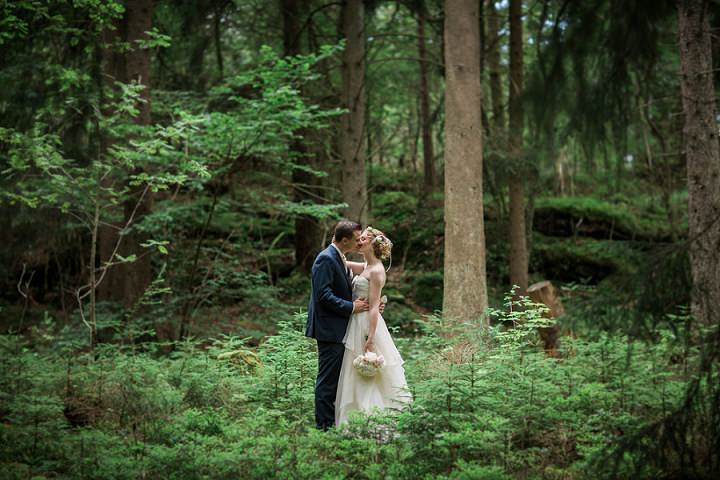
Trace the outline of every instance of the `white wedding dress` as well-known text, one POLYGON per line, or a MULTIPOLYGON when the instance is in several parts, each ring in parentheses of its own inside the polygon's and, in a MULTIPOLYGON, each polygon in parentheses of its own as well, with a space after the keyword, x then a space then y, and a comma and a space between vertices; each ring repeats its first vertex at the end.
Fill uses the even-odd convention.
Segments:
MULTIPOLYGON (((371 413, 376 409, 383 410, 388 409, 399 410, 412 401, 406 382, 402 359, 393 341, 383 318, 379 316, 374 339, 376 353, 383 356, 385 361, 384 367, 373 377, 363 377, 353 368, 353 361, 357 356, 362 355, 369 328, 369 312, 362 312, 352 315, 343 341, 345 348, 338 385, 335 407, 335 424, 340 425, 347 422, 349 414, 356 411, 371 413)), ((369 288, 369 279, 358 274, 353 280, 353 300, 360 298, 368 298, 369 288)))

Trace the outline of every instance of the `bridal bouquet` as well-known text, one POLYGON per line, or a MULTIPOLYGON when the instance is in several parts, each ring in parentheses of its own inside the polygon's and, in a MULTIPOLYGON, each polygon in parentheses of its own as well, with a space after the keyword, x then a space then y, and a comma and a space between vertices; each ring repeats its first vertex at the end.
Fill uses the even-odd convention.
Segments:
POLYGON ((385 361, 383 356, 370 351, 369 351, 355 358, 353 362, 353 366, 360 375, 366 377, 374 377, 380 369, 384 366, 385 361))

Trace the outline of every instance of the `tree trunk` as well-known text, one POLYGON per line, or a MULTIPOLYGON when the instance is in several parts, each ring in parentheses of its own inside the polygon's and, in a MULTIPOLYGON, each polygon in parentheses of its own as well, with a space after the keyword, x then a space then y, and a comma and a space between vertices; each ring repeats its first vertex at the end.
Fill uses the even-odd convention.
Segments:
POLYGON ((290 56, 298 55, 300 52, 300 0, 282 0, 283 34, 284 56, 290 56))
MULTIPOLYGON (((151 52, 138 46, 138 41, 146 41, 150 39, 146 32, 152 30, 153 0, 128 0, 126 4, 127 30, 127 41, 133 48, 126 53, 127 81, 135 81, 144 86, 141 95, 143 102, 139 102, 136 106, 139 112, 135 120, 138 125, 151 125, 150 80, 151 52)), ((138 301, 152 281, 152 272, 151 257, 143 254, 144 249, 140 244, 147 240, 144 234, 133 232, 124 237, 122 250, 125 255, 136 254, 138 259, 132 263, 122 265, 118 272, 123 277, 124 289, 124 301, 127 306, 133 305, 138 301)), ((143 200, 141 196, 145 185, 140 185, 125 204, 125 220, 128 220, 137 206, 134 223, 141 222, 144 216, 151 211, 153 202, 152 193, 148 191, 143 200)))
MULTIPOLYGON (((476 321, 481 318, 487 306, 487 298, 483 209, 481 100, 482 94, 480 74, 479 9, 477 0, 445 0, 445 34, 446 104, 445 137, 445 206, 444 291, 443 306, 444 314, 449 321, 476 321)), ((488 320, 483 319, 484 326, 488 320)))
MULTIPOLYGON (((528 296, 533 302, 543 304, 550 309, 545 316, 554 319, 564 315, 564 309, 556 289, 551 282, 546 280, 529 286, 528 291, 528 296)), ((543 341, 545 351, 549 356, 558 357, 560 327, 557 323, 549 327, 543 327, 539 328, 539 333, 543 341)))
MULTIPOLYGON (((124 40, 125 21, 124 20, 114 22, 115 29, 106 28, 102 34, 102 47, 98 46, 100 54, 100 71, 98 77, 100 96, 100 107, 104 116, 112 115, 107 94, 113 89, 115 81, 124 81, 126 77, 124 56, 117 52, 116 44, 124 40)), ((102 218, 104 224, 100 226, 98 233, 97 246, 101 267, 110 260, 118 239, 118 233, 122 225, 122 212, 108 210, 108 212, 120 218, 116 221, 109 218, 102 218)), ((122 278, 113 268, 106 273, 104 280, 98 287, 98 298, 107 300, 123 301, 123 283, 122 278)), ((101 156, 107 153, 115 140, 109 134, 98 127, 98 133, 101 156)), ((104 182, 104 187, 111 188, 113 179, 107 178, 104 182)))
MULTIPOLYGON (((310 272, 315 255, 318 251, 319 238, 319 230, 317 222, 311 215, 299 215, 295 220, 295 266, 301 271, 306 273, 310 272)), ((297 0, 283 0, 282 7, 284 30, 284 54, 289 57, 301 54, 300 29, 301 2, 297 0)), ((310 200, 308 193, 317 183, 317 178, 312 174, 300 169, 296 169, 292 171, 293 201, 300 202, 310 200)), ((291 148, 295 155, 294 161, 300 165, 313 166, 307 148, 302 139, 309 138, 309 131, 300 132, 300 139, 293 140, 291 148)))
MULTIPOLYGON (((97 270, 96 266, 97 258, 98 235, 100 220, 100 208, 97 198, 95 201, 95 210, 93 219, 92 230, 90 260, 89 264, 90 268, 90 309, 89 313, 90 319, 89 323, 90 327, 90 348, 94 349, 97 344, 97 318, 96 313, 97 295, 97 278, 96 274, 97 270)), ((79 305, 81 310, 83 305, 79 305)))
POLYGON ((431 115, 430 112, 430 97, 428 85, 428 80, 427 55, 425 41, 425 10, 424 5, 421 5, 418 14, 417 26, 418 38, 419 72, 421 115, 424 167, 424 173, 423 190, 426 195, 430 194, 435 188, 435 177, 434 170, 431 115))
MULTIPOLYGON (((102 50, 103 62, 103 76, 109 77, 106 84, 111 85, 114 80, 125 82, 135 81, 145 86, 141 94, 142 102, 137 103, 138 115, 134 121, 140 125, 149 125, 151 121, 150 86, 150 51, 139 47, 138 40, 149 40, 146 32, 152 29, 153 0, 129 0, 126 4, 126 11, 123 20, 119 22, 115 31, 107 30, 103 35, 104 43, 126 42, 132 48, 123 55, 117 52, 116 47, 111 46, 102 50)), ((118 265, 109 269, 103 282, 100 286, 100 294, 102 298, 121 301, 128 307, 134 305, 143 294, 152 281, 152 268, 150 256, 143 254, 144 249, 139 245, 146 240, 144 236, 136 231, 123 236, 117 253, 125 257, 135 254, 137 258, 136 262, 118 265)), ((141 185, 132 192, 124 205, 123 220, 112 227, 103 227, 99 233, 99 251, 101 262, 108 262, 117 243, 119 231, 127 222, 135 210, 133 225, 141 220, 152 209, 152 196, 150 192, 142 196, 145 186, 141 185)), ((106 136, 101 141, 101 149, 106 152, 114 140, 106 136)))
POLYGON ((343 5, 343 31, 346 42, 342 63, 342 77, 343 81, 342 104, 349 112, 342 116, 340 146, 343 165, 342 188, 344 202, 348 204, 345 214, 348 219, 364 224, 367 220, 367 196, 365 126, 365 64, 364 55, 365 51, 364 32, 364 6, 362 0, 346 0, 343 5))
POLYGON ((688 205, 689 236, 691 240, 689 252, 693 279, 692 310, 694 317, 706 326, 717 323, 720 316, 720 148, 717 135, 716 110, 714 91, 710 25, 710 2, 705 0, 678 0, 679 20, 678 24, 681 68, 681 88, 684 117, 684 141, 687 166, 689 199, 688 205))
MULTIPOLYGON (((523 78, 523 44, 522 21, 522 0, 510 0, 510 81, 509 116, 510 156, 516 165, 520 165, 523 148, 523 131, 524 127, 523 110, 521 101, 523 78)), ((510 284, 519 286, 516 295, 525 295, 528 287, 528 255, 526 241, 524 177, 519 171, 510 177, 509 191, 510 215, 510 284)))
MULTIPOLYGON (((485 14, 487 21, 487 36, 483 53, 487 51, 487 69, 489 76, 490 98, 492 118, 485 130, 489 131, 488 140, 492 145, 491 150, 498 151, 507 150, 505 117, 503 92, 502 87, 502 75, 500 59, 501 41, 502 37, 500 33, 502 25, 501 18, 496 8, 495 0, 487 0, 487 9, 485 14)), ((498 182, 497 173, 490 167, 491 163, 484 169, 491 189, 490 191, 497 205, 498 222, 505 225, 505 218, 507 214, 503 185, 498 182)))
POLYGON ((377 161, 378 165, 384 165, 385 163, 384 150, 385 152, 385 137, 383 131, 383 117, 381 113, 376 125, 375 131, 376 131, 375 135, 376 141, 378 145, 377 150, 377 161))
POLYGON ((145 87, 142 91, 141 96, 144 102, 139 102, 136 106, 139 111, 136 122, 142 125, 149 125, 151 121, 150 86, 150 73, 151 59, 149 50, 141 48, 137 42, 150 40, 147 34, 152 28, 153 0, 127 0, 126 5, 127 29, 127 41, 133 48, 126 54, 127 78, 129 82, 136 81, 145 87))
POLYGON ((214 11, 213 26, 214 42, 216 57, 217 67, 219 72, 219 76, 221 80, 224 78, 224 67, 221 36, 221 21, 224 7, 220 6, 214 11))
MULTIPOLYGON (((505 129, 504 104, 502 89, 502 79, 500 58, 501 26, 501 20, 499 14, 496 9, 494 0, 488 1, 488 31, 490 45, 488 52, 488 66, 490 83, 493 135, 498 139, 503 138, 505 129)), ((496 144, 501 143, 493 140, 496 144)))

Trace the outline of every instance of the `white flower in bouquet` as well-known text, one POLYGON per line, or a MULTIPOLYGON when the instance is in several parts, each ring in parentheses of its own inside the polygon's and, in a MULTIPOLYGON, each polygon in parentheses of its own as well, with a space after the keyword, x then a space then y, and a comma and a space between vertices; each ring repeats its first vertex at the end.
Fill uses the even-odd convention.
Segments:
POLYGON ((353 366, 360 375, 366 377, 374 377, 380 369, 384 366, 385 361, 383 355, 378 355, 374 352, 369 351, 355 358, 353 362, 353 366))

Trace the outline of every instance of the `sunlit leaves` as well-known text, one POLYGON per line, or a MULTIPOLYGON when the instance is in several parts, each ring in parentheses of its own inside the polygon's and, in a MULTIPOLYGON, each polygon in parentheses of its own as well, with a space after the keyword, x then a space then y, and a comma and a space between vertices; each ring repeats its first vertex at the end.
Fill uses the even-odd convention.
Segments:
POLYGON ((162 48, 168 48, 171 44, 171 40, 170 36, 160 33, 157 28, 153 28, 152 30, 145 32, 148 36, 148 40, 141 39, 136 41, 139 47, 143 49, 162 48))

